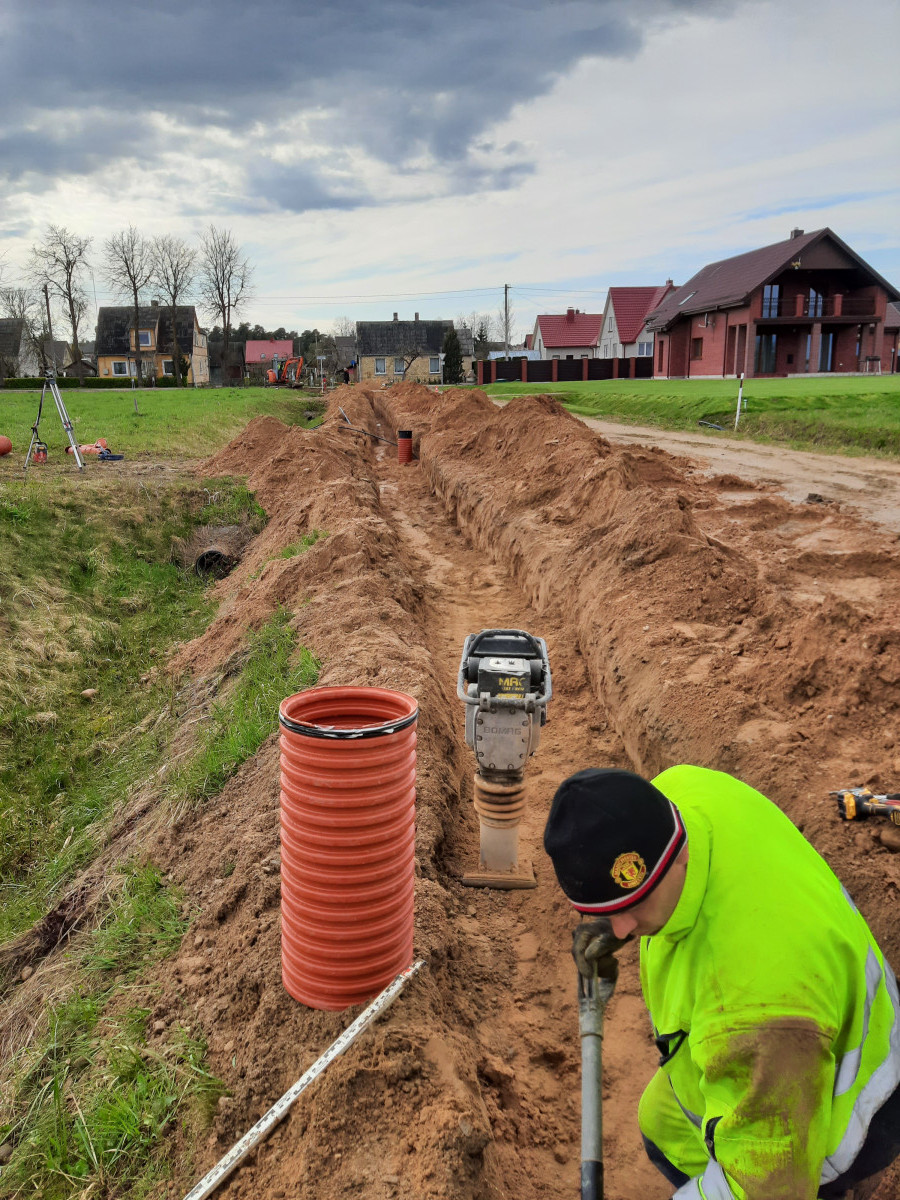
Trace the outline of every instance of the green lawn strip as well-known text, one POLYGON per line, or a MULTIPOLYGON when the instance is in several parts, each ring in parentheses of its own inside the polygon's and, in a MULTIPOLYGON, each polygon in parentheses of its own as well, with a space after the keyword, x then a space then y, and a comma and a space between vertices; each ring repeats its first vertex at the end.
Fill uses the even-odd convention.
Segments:
POLYGON ((166 792, 168 802, 178 813, 219 792, 224 784, 278 727, 278 708, 283 699, 316 683, 321 664, 305 647, 296 647, 296 636, 289 626, 290 613, 280 608, 265 625, 249 634, 246 658, 234 683, 212 709, 209 721, 202 730, 197 751, 181 762, 169 776, 166 792))
MULTIPOLYGON (((128 457, 168 455, 177 458, 205 457, 238 435, 252 418, 263 415, 273 415, 286 424, 312 427, 320 423, 325 407, 322 398, 279 389, 252 388, 109 390, 67 389, 61 393, 79 444, 91 444, 103 437, 112 451, 128 457), (139 412, 133 409, 136 397, 139 412)), ((13 454, 24 462, 38 410, 40 392, 1 391, 0 432, 13 440, 13 454)), ((54 461, 62 460, 68 441, 51 397, 46 395, 39 429, 54 461)), ((31 473, 39 472, 40 466, 33 466, 31 473)))
POLYGON ((56 902, 61 886, 93 856, 98 823, 158 768, 175 721, 169 712, 173 686, 157 668, 173 642, 195 637, 214 615, 204 582, 169 561, 172 539, 225 516, 261 524, 260 511, 243 484, 211 479, 206 488, 191 482, 148 491, 132 484, 115 488, 82 488, 75 482, 59 478, 28 490, 23 500, 19 490, 0 484, 0 530, 5 552, 0 558, 0 942, 31 925, 56 902))
POLYGON ((39 1195, 47 1200, 84 1196, 139 1198, 168 1174, 164 1137, 179 1123, 195 1134, 209 1123, 216 1101, 227 1090, 205 1068, 206 1045, 202 1037, 179 1026, 165 1044, 148 1047, 145 1033, 150 1009, 126 1005, 127 988, 158 960, 176 950, 188 925, 180 891, 166 886, 153 864, 125 864, 106 917, 97 929, 81 938, 69 956, 76 974, 75 985, 64 1000, 46 1007, 45 1031, 3 1066, 2 1100, 0 1104, 0 1139, 12 1152, 0 1175, 0 1196, 39 1195))
MULTIPOLYGON (((900 375, 801 379, 745 379, 743 391, 744 407, 736 436, 754 440, 784 443, 800 448, 891 457, 900 456, 900 375)), ((720 425, 733 437, 738 387, 737 380, 710 380, 618 380, 555 384, 495 384, 486 389, 491 396, 508 399, 520 394, 552 394, 577 415, 670 429, 702 431, 715 437, 715 432, 698 424, 701 420, 720 425)))

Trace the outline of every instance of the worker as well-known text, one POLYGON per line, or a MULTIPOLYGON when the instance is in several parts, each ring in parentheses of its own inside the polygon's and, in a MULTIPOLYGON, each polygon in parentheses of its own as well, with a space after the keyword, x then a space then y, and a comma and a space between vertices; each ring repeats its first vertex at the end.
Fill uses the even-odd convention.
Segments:
POLYGON ((641 983, 660 1057, 658 1067, 639 1103, 638 1119, 648 1156, 676 1189, 678 1200, 797 1200, 871 1196, 883 1171, 900 1153, 900 1002, 893 973, 856 906, 826 863, 780 810, 753 788, 722 772, 681 764, 649 780, 620 769, 585 769, 563 781, 554 798, 543 838, 560 885, 575 909, 588 918, 573 934, 573 952, 581 972, 616 982, 615 949, 640 936, 641 983))

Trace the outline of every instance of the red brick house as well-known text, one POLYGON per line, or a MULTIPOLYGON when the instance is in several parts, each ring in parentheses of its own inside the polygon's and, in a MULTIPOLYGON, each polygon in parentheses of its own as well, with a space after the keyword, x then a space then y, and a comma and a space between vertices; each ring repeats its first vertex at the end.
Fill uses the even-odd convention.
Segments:
POLYGON ((671 294, 648 316, 645 327, 655 338, 654 373, 657 377, 776 376, 824 373, 850 373, 891 368, 883 366, 886 310, 890 301, 900 300, 900 294, 828 228, 810 233, 795 229, 788 240, 708 265, 671 294))
POLYGON ((884 328, 884 337, 881 364, 882 373, 896 373, 900 368, 900 324, 900 305, 892 303, 887 306, 884 328))

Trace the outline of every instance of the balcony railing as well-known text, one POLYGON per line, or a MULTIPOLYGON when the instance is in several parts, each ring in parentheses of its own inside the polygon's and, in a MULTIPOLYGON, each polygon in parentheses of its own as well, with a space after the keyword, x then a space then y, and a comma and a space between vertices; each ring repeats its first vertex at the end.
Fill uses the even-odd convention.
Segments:
POLYGON ((857 297, 842 295, 828 297, 816 296, 787 297, 776 299, 769 297, 763 297, 761 319, 788 318, 816 320, 833 317, 871 317, 875 315, 875 302, 873 297, 857 297))

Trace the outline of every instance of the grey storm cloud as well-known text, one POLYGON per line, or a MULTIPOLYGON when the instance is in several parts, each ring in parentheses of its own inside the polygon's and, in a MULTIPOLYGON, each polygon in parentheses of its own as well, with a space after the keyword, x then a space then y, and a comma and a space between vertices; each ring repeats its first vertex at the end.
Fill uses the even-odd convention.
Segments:
POLYGON ((461 0, 449 6, 441 0, 335 0, 323 6, 307 0, 205 0, 109 5, 107 0, 54 0, 41 4, 8 5, 0 22, 0 103, 6 134, 0 147, 0 178, 53 178, 62 173, 89 174, 128 153, 151 167, 180 139, 153 134, 147 114, 164 113, 202 147, 204 131, 220 128, 244 140, 247 150, 206 150, 240 162, 248 204, 260 188, 268 203, 292 210, 351 207, 375 202, 361 187, 337 186, 307 161, 300 167, 281 167, 265 155, 266 133, 297 117, 312 114, 317 143, 330 145, 339 156, 353 149, 400 171, 423 156, 439 166, 451 190, 466 191, 510 186, 531 168, 519 149, 518 162, 501 153, 493 169, 472 158, 487 127, 507 116, 516 103, 546 91, 579 60, 589 56, 628 57, 638 52, 649 25, 698 10, 725 15, 739 0, 461 0))

